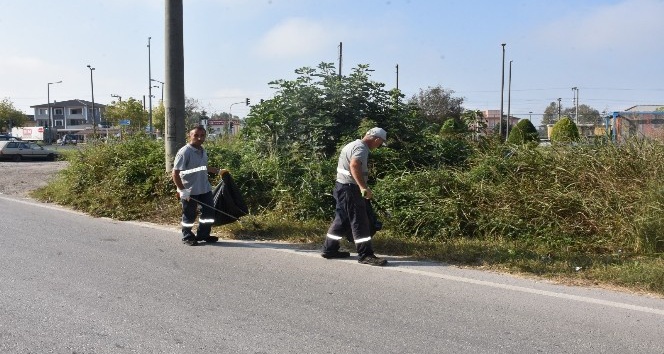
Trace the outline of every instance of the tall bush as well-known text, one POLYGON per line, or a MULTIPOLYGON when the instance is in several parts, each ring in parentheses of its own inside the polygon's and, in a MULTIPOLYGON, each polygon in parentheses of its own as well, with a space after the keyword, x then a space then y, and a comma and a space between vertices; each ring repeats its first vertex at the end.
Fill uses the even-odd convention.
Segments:
POLYGON ((577 142, 580 138, 578 129, 575 123, 568 117, 564 117, 554 124, 552 130, 550 139, 552 143, 564 143, 577 142))
POLYGON ((533 125, 530 120, 523 119, 518 122, 510 132, 507 143, 520 145, 528 143, 536 143, 539 141, 539 137, 537 129, 533 125))

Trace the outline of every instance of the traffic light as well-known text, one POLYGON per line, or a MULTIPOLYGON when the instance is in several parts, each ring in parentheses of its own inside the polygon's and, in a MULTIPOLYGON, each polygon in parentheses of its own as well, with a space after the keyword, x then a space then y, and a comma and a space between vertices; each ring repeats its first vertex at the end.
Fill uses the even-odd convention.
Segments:
POLYGON ((250 99, 248 98, 246 98, 246 106, 249 106, 250 104, 250 99))

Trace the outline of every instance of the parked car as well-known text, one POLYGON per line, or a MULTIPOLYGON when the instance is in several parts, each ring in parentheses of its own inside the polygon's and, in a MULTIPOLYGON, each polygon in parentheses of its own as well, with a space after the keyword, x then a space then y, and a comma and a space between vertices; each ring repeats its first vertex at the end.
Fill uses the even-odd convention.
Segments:
POLYGON ((38 144, 24 141, 0 141, 0 159, 5 159, 18 162, 24 159, 44 159, 52 161, 58 157, 59 153, 55 150, 47 149, 38 144))
POLYGON ((78 140, 76 136, 72 135, 64 135, 63 137, 57 140, 57 143, 61 145, 70 144, 76 145, 78 142, 78 140))
POLYGON ((0 141, 18 141, 22 140, 21 138, 13 136, 6 134, 0 134, 0 141))

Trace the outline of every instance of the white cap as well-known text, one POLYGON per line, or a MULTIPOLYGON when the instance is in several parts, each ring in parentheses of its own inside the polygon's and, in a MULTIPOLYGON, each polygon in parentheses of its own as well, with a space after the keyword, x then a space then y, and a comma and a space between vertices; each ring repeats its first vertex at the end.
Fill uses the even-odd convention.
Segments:
POLYGON ((374 127, 367 132, 366 135, 372 136, 380 138, 385 142, 387 139, 387 132, 383 129, 378 127, 374 127))

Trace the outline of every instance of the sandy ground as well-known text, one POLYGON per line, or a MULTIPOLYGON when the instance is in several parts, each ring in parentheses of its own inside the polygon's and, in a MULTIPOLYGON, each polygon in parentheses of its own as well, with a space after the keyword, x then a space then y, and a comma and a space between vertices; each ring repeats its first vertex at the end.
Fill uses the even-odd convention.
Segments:
POLYGON ((0 161, 0 194, 5 195, 21 197, 28 197, 28 193, 32 190, 45 186, 58 172, 66 167, 68 163, 67 161, 28 161, 14 162, 0 161))

